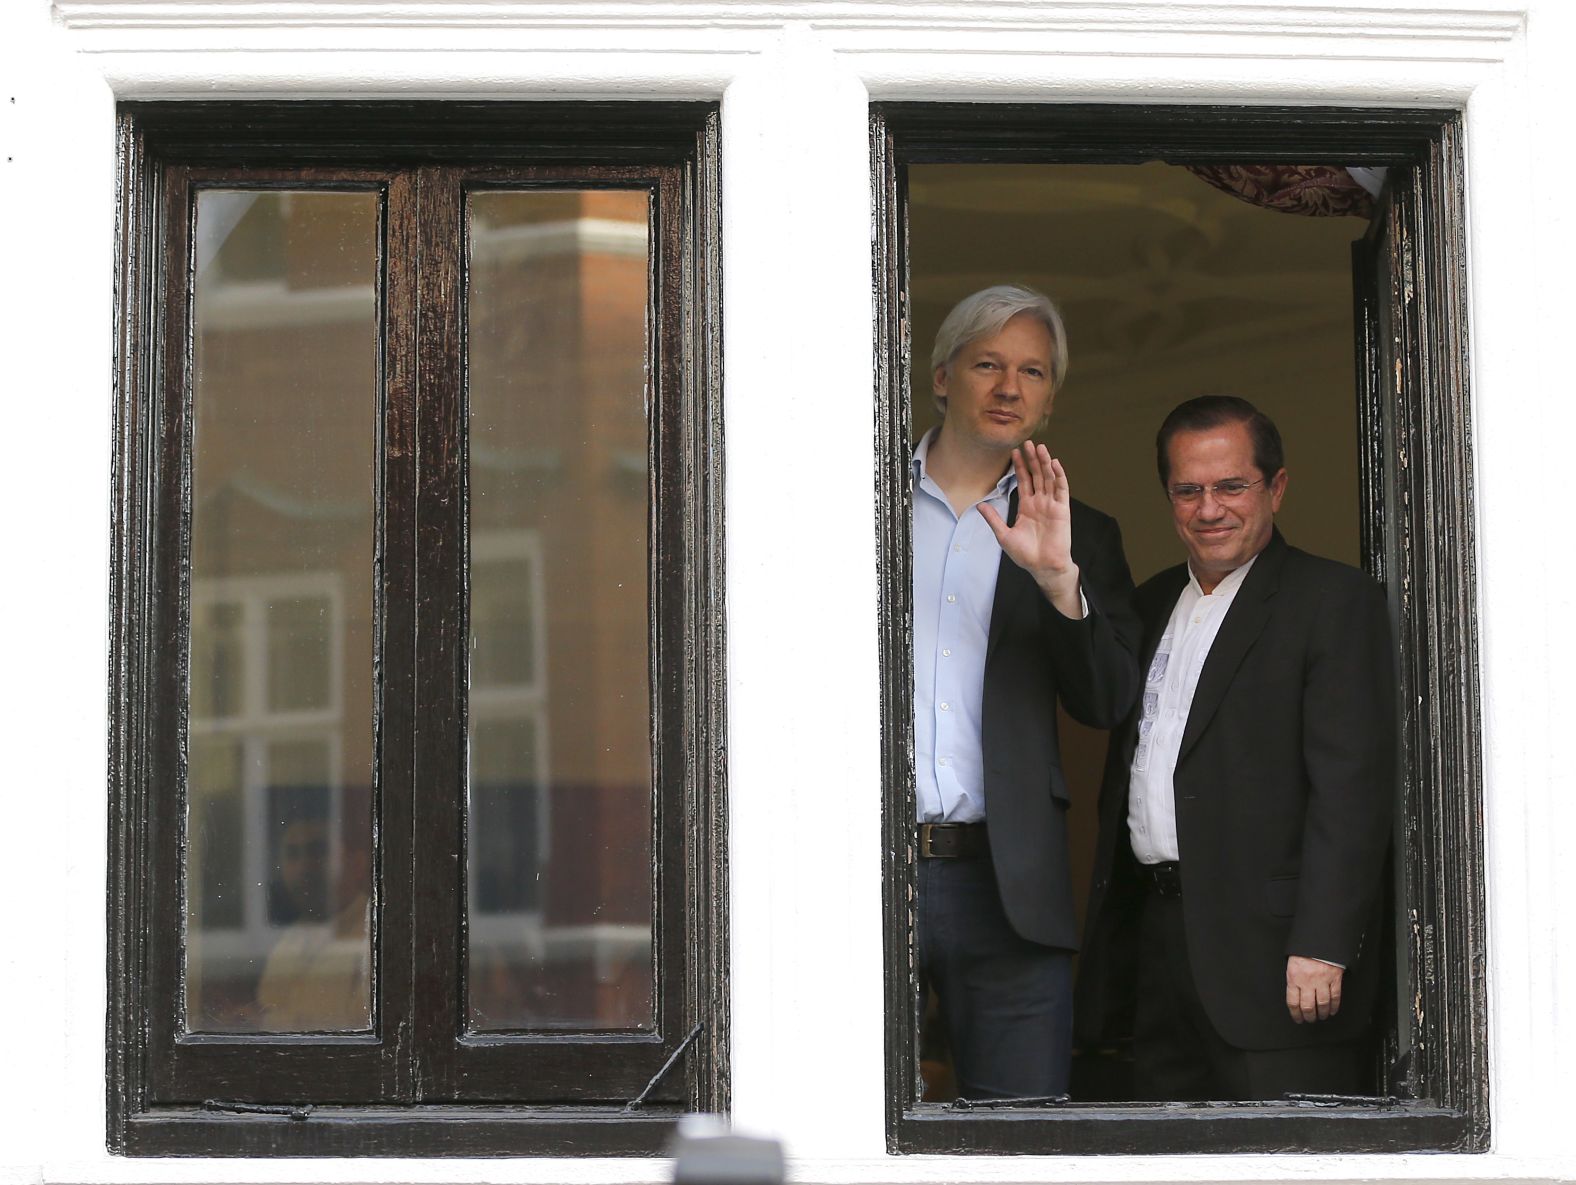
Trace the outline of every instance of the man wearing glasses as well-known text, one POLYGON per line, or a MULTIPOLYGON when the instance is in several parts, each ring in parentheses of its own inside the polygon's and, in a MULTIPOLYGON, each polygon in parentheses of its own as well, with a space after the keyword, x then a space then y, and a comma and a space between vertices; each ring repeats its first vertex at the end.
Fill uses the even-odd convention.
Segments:
POLYGON ((1288 484, 1280 435, 1271 421, 1244 399, 1209 395, 1173 409, 1157 435, 1157 466, 1188 561, 1147 581, 1134 596, 1144 627, 1145 690, 1125 726, 1113 735, 1101 797, 1101 828, 1078 1001, 1080 1038, 1096 1044, 1115 1035, 1130 1002, 1136 1095, 1148 1099, 1276 1099, 1287 1093, 1363 1093, 1367 1026, 1379 977, 1381 880, 1392 817, 1396 755, 1394 654, 1385 599, 1378 585, 1356 569, 1291 548, 1274 526, 1288 484))

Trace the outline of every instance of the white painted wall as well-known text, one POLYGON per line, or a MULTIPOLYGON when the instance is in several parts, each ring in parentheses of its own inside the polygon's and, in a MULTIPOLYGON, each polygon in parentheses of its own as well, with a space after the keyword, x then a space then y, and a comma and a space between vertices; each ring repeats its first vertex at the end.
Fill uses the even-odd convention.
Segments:
POLYGON ((1567 359, 1575 268, 1568 139, 1576 18, 1563 0, 1484 0, 1454 8, 1403 0, 1210 4, 994 0, 972 3, 445 0, 59 0, 8 0, 0 9, 0 196, 6 578, 0 586, 8 635, 0 664, 0 911, 0 1182, 641 1182, 663 1177, 660 1161, 122 1161, 105 1156, 103 1082, 106 686, 115 96, 699 97, 723 100, 735 1105, 740 1123, 785 1136, 801 1182, 1546 1181, 1576 1177, 1566 1068, 1576 1066, 1576 993, 1559 978, 1576 965, 1576 877, 1563 855, 1576 828, 1576 794, 1559 756, 1576 716, 1576 659, 1562 626, 1576 618, 1564 509, 1575 428, 1567 359), (883 1155, 877 657, 875 644, 870 259, 866 105, 870 97, 1464 104, 1468 118, 1487 778, 1494 1151, 1476 1156, 891 1159, 883 1155), (802 539, 813 517, 819 571, 835 573, 835 588, 809 583, 784 540, 802 539), (811 869, 788 853, 827 817, 844 821, 811 869), (814 735, 817 778, 795 763, 793 739, 814 735))

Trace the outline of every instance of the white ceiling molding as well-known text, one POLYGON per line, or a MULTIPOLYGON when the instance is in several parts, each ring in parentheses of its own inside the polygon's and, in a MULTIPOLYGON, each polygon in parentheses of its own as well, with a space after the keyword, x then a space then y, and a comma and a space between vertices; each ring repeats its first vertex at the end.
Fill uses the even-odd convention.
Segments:
POLYGON ((823 33, 970 32, 1181 34, 1204 37, 1223 35, 1451 39, 1500 42, 1514 37, 1524 21, 1522 9, 1512 4, 1422 5, 1400 2, 1379 7, 1321 3, 1146 3, 1047 4, 1040 0, 995 0, 973 3, 939 0, 839 2, 827 0, 769 3, 667 1, 607 3, 544 2, 540 0, 110 0, 54 0, 56 17, 73 29, 334 28, 519 29, 599 32, 677 30, 762 32, 801 22, 823 33))
POLYGON ((780 0, 776 3, 714 0, 53 0, 53 14, 121 98, 269 97, 671 98, 717 99, 747 65, 786 39, 830 49, 877 99, 1092 100, 1367 102, 1449 106, 1464 103, 1478 83, 1512 56, 1525 27, 1525 9, 1503 0, 1475 4, 1311 2, 1056 3, 1045 0, 780 0))

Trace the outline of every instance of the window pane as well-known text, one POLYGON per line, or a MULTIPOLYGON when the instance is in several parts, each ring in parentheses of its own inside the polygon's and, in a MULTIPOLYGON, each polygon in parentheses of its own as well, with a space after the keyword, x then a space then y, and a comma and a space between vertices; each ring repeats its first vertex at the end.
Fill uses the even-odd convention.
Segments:
POLYGON ((486 928, 485 918, 508 914, 507 927, 517 924, 517 915, 538 914, 541 897, 539 855, 543 826, 538 812, 542 802, 536 719, 528 716, 520 719, 480 720, 472 722, 470 747, 471 907, 473 926, 486 928))
POLYGON ((468 1009, 472 1030, 650 1029, 654 1025, 651 737, 650 733, 646 369, 648 199, 645 191, 488 192, 469 196, 468 368, 471 544, 468 1009))
POLYGON ((519 688, 533 685, 536 680, 536 628, 542 623, 532 596, 535 575, 533 559, 524 556, 487 559, 473 566, 471 600, 472 639, 487 638, 490 644, 471 653, 471 683, 474 688, 519 688))
POLYGON ((185 937, 186 1028, 198 1032, 368 1030, 372 1020, 369 924, 373 683, 372 611, 374 450, 378 397, 376 280, 379 200, 376 194, 205 190, 198 195, 194 236, 194 439, 191 540, 190 737, 185 937))
POLYGON ((243 660, 243 647, 241 607, 233 602, 220 601, 193 606, 190 705, 191 715, 197 719, 233 717, 241 712, 243 660))
POLYGON ((268 605, 267 615, 269 709, 274 712, 320 709, 331 706, 330 665, 332 642, 330 635, 332 604, 322 596, 283 596, 268 605))
POLYGON ((244 925, 240 854, 244 824, 240 789, 242 782, 242 753, 240 744, 228 737, 193 741, 189 777, 191 784, 201 788, 201 795, 193 795, 190 840, 194 864, 202 874, 189 905, 193 930, 235 930, 244 925))

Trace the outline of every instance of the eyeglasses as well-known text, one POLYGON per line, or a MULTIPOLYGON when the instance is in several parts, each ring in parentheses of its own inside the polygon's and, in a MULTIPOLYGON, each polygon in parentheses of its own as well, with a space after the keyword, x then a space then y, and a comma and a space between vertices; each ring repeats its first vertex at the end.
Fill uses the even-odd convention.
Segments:
POLYGON ((1222 503, 1231 503, 1243 496, 1248 490, 1263 483, 1263 479, 1252 481, 1246 481, 1239 479, 1226 479, 1207 487, 1192 483, 1180 483, 1168 487, 1166 492, 1172 503, 1178 505, 1192 505, 1201 501, 1207 488, 1216 501, 1222 503))

